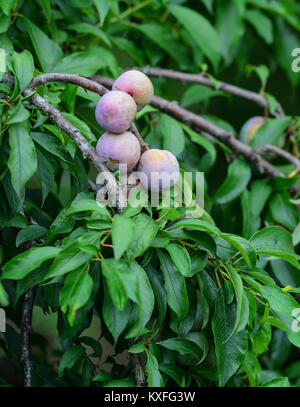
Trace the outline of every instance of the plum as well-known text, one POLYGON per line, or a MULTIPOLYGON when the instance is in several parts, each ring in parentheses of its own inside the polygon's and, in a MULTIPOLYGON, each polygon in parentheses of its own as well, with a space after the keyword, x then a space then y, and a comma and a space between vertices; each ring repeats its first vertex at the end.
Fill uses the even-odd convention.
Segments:
POLYGON ((150 79, 143 73, 139 71, 135 70, 130 70, 125 72, 115 80, 113 84, 112 89, 122 91, 127 93, 133 97, 136 103, 138 112, 141 109, 150 102, 154 92, 152 83, 150 79))
POLYGON ((118 91, 110 91, 102 96, 96 107, 95 115, 97 121, 101 127, 110 132, 115 133, 122 133, 130 128, 131 124, 135 117, 136 113, 136 105, 134 100, 131 96, 124 92, 118 91))
POLYGON ((108 132, 104 133, 99 139, 96 146, 96 151, 99 157, 104 158, 108 160, 107 166, 113 171, 119 170, 119 164, 126 164, 129 171, 136 166, 140 158, 141 153, 141 149, 140 144, 135 135, 127 131, 120 134, 116 134, 108 132))
POLYGON ((265 122, 265 118, 261 116, 255 116, 246 121, 242 127, 240 133, 240 140, 244 143, 249 145, 250 141, 260 126, 265 122))
POLYGON ((138 171, 141 175, 140 180, 141 185, 146 189, 156 192, 166 190, 177 183, 179 176, 179 164, 175 156, 170 152, 166 150, 153 149, 149 149, 142 154, 139 162, 138 171))

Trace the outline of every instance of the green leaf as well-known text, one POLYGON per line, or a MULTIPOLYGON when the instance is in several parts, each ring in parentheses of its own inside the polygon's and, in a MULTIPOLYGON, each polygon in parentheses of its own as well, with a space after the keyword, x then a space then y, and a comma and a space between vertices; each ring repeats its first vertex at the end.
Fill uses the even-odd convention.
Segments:
POLYGON ((262 211, 269 197, 272 192, 272 187, 264 180, 257 180, 251 185, 251 190, 245 189, 243 193, 241 198, 241 202, 243 214, 243 236, 246 238, 250 238, 260 227, 261 222, 260 217, 262 211))
POLYGON ((34 63, 33 58, 31 54, 28 50, 23 50, 21 53, 13 52, 13 61, 15 73, 18 80, 20 91, 22 93, 29 84, 33 77, 34 71, 34 63))
POLYGON ((104 299, 103 303, 102 310, 103 319, 108 329, 112 335, 114 340, 114 345, 116 346, 119 337, 126 327, 128 323, 130 316, 130 306, 128 301, 121 312, 118 308, 117 308, 113 301, 110 292, 105 285, 106 289, 104 291, 104 299))
POLYGON ((168 252, 177 268, 184 277, 190 277, 192 276, 191 271, 191 259, 188 252, 182 247, 176 244, 172 243, 171 243, 166 246, 166 249, 168 252))
POLYGON ((287 227, 290 231, 294 231, 299 220, 299 214, 296 206, 290 203, 290 194, 285 191, 280 193, 275 193, 272 197, 269 203, 269 208, 273 221, 279 224, 287 227))
POLYGON ((162 276, 150 265, 146 265, 146 271, 149 278, 155 296, 155 300, 158 311, 158 318, 157 325, 159 328, 162 324, 165 318, 167 307, 167 299, 165 290, 163 286, 162 276))
POLYGON ((99 46, 90 46, 87 50, 79 52, 74 53, 64 57, 62 60, 57 63, 53 69, 54 72, 60 72, 74 74, 78 74, 84 76, 90 76, 94 75, 97 71, 107 66, 115 77, 120 74, 120 69, 116 60, 114 56, 111 52, 106 49, 99 46))
POLYGON ((134 260, 138 256, 142 255, 151 244, 159 228, 156 222, 151 218, 142 212, 133 219, 134 223, 134 235, 130 245, 127 251, 127 256, 130 260, 134 260))
POLYGON ((9 115, 7 123, 9 125, 23 122, 27 120, 29 118, 30 114, 28 110, 26 109, 22 103, 23 102, 19 102, 16 107, 13 108, 8 111, 9 115))
POLYGON ((300 348, 300 338, 299 333, 297 330, 299 326, 299 321, 297 317, 299 318, 299 314, 300 304, 289 294, 285 292, 277 286, 262 286, 261 292, 263 297, 267 299, 270 305, 271 309, 277 313, 280 319, 284 325, 286 329, 288 337, 291 343, 300 348))
POLYGON ((180 221, 179 221, 174 224, 167 229, 168 231, 179 228, 185 228, 193 230, 197 230, 201 231, 206 232, 213 235, 220 235, 221 232, 220 232, 218 228, 205 221, 203 221, 199 219, 185 219, 180 221))
POLYGON ((130 353, 136 354, 138 353, 142 353, 144 352, 146 348, 144 342, 142 341, 139 342, 131 346, 128 351, 130 353))
POLYGON ((272 331, 271 327, 269 323, 265 322, 265 323, 260 324, 258 330, 253 331, 252 335, 250 337, 252 344, 253 352, 254 352, 256 356, 258 356, 264 353, 268 348, 271 341, 272 335, 272 331))
POLYGON ((237 46, 243 35, 245 30, 243 21, 237 7, 237 2, 239 5, 242 1, 236 2, 224 0, 218 0, 217 5, 217 11, 216 28, 221 42, 223 54, 227 65, 229 65, 233 60, 235 58, 237 46))
POLYGON ((177 351, 178 352, 182 355, 186 355, 187 354, 191 355, 199 362, 202 358, 203 352, 200 348, 200 347, 196 345, 196 343, 186 339, 174 338, 173 338, 165 340, 159 342, 159 345, 171 350, 177 351))
POLYGON ((44 204, 45 200, 53 185, 55 176, 55 170, 52 164, 39 149, 36 149, 37 157, 37 173, 42 189, 42 205, 44 204))
POLYGON ((226 233, 221 233, 220 236, 227 241, 239 251, 248 265, 249 267, 254 266, 255 266, 256 262, 256 253, 254 248, 251 243, 247 240, 237 235, 230 234, 226 233))
POLYGON ((161 114, 161 130, 163 137, 163 149, 167 150, 171 152, 176 156, 178 156, 183 152, 185 144, 184 134, 180 125, 176 120, 169 116, 165 114, 161 114))
POLYGON ((240 331, 241 329, 240 324, 242 311, 243 291, 243 285, 242 280, 240 276, 237 272, 232 266, 228 265, 227 268, 232 280, 232 284, 235 292, 235 296, 237 305, 236 318, 235 324, 233 330, 230 335, 228 339, 226 339, 226 342, 232 338, 235 334, 235 333, 240 331))
POLYGON ((110 7, 110 1, 108 0, 93 0, 95 6, 98 12, 101 26, 103 26, 104 22, 110 7))
MULTIPOLYGON (((61 250, 59 254, 56 257, 46 277, 49 278, 60 276, 65 274, 78 268, 89 261, 93 256, 93 254, 85 251, 80 248, 81 244, 80 239, 61 250)), ((96 248, 100 239, 100 233, 95 235, 91 235, 91 242, 85 242, 82 246, 89 244, 95 243, 96 248)))
POLYGON ((282 136, 285 129, 287 128, 291 121, 291 117, 287 116, 288 117, 282 117, 273 119, 269 119, 262 125, 258 129, 253 136, 250 141, 250 145, 253 147, 257 147, 261 146, 265 144, 277 145, 279 141, 282 136))
POLYGON ((5 33, 8 29, 10 25, 11 19, 11 17, 9 16, 4 15, 0 15, 0 34, 5 33))
POLYGON ((114 248, 114 256, 116 260, 119 260, 130 245, 134 235, 134 224, 133 220, 127 217, 116 214, 113 219, 112 226, 112 241, 114 248))
POLYGON ((219 386, 223 387, 238 369, 243 361, 247 350, 248 344, 246 332, 244 330, 235 334, 230 340, 226 341, 232 332, 236 321, 236 313, 234 304, 227 304, 224 298, 223 291, 219 289, 215 307, 215 311, 212 322, 212 326, 215 342, 215 348, 217 363, 219 386))
POLYGON ((75 198, 72 202, 64 211, 65 215, 69 216, 80 212, 93 211, 94 211, 106 220, 109 220, 109 213, 105 207, 101 207, 94 198, 92 194, 91 193, 87 193, 81 192, 75 198))
POLYGON ((4 307, 8 306, 9 304, 9 297, 4 288, 2 283, 0 281, 0 305, 4 307))
POLYGON ((28 127, 30 123, 24 122, 23 123, 15 124, 10 127, 9 132, 10 155, 7 164, 10 170, 12 184, 17 194, 21 198, 23 198, 25 186, 26 182, 32 177, 36 170, 37 166, 37 161, 35 147, 30 136, 28 127))
POLYGON ((162 252, 158 250, 158 254, 161 266, 164 276, 165 283, 164 283, 167 294, 167 301, 169 306, 177 315, 179 320, 182 320, 186 315, 188 311, 189 303, 186 287, 185 280, 182 274, 177 271, 177 268, 171 260, 169 256, 162 252))
POLYGON ((135 384, 133 380, 125 379, 121 379, 119 380, 112 380, 103 384, 103 387, 115 387, 113 388, 120 387, 135 387, 135 384))
POLYGON ((63 112, 63 116, 69 121, 78 129, 79 129, 83 136, 90 142, 94 142, 96 141, 96 137, 95 136, 91 131, 88 125, 83 121, 74 115, 70 113, 63 112))
POLYGON ((30 38, 39 61, 43 71, 46 72, 51 72, 53 67, 63 56, 63 53, 60 47, 53 41, 39 28, 33 23, 29 19, 25 18, 24 21, 30 38))
POLYGON ((68 28, 75 31, 79 33, 88 34, 90 34, 98 38, 108 46, 111 47, 111 43, 109 39, 105 33, 100 29, 94 25, 82 22, 70 24, 68 28))
POLYGON ((162 363, 159 365, 159 369, 164 373, 171 378, 178 384, 181 386, 184 386, 185 382, 185 377, 183 369, 176 365, 169 363, 162 363))
POLYGON ((264 14, 258 10, 252 9, 248 10, 246 10, 244 18, 245 18, 245 20, 251 24, 257 33, 267 44, 271 44, 273 41, 273 25, 271 20, 264 14))
POLYGON ((185 7, 175 5, 171 5, 169 8, 170 12, 174 15, 177 20, 183 24, 183 25, 193 38, 201 50, 208 58, 212 63, 216 71, 221 57, 221 45, 219 37, 211 23, 207 20, 201 15, 195 11, 185 7))
POLYGON ((217 203, 223 204, 231 201, 238 197, 243 191, 246 188, 251 177, 251 168, 248 163, 240 159, 236 159, 229 165, 227 177, 223 183, 219 188, 213 197, 213 200, 217 203))
MULTIPOLYGON (((119 48, 127 53, 139 66, 143 66, 146 64, 144 55, 141 49, 136 46, 133 41, 131 41, 124 37, 115 37, 115 36, 111 38, 112 42, 119 48)), ((142 116, 141 115, 141 111, 137 113, 136 119, 137 119, 142 116)))
POLYGON ((86 265, 84 268, 80 268, 72 272, 66 277, 63 288, 60 292, 59 301, 61 308, 62 312, 68 313, 68 319, 70 326, 74 325, 77 310, 85 305, 88 301, 92 291, 93 285, 93 280, 91 276, 86 272, 86 265))
POLYGON ((215 89, 211 89, 203 85, 198 84, 194 84, 189 87, 184 93, 181 99, 181 103, 182 107, 187 107, 198 103, 213 97, 222 96, 226 96, 227 98, 227 94, 221 91, 215 89))
POLYGON ((37 239, 38 238, 45 235, 47 233, 47 229, 41 226, 37 225, 31 225, 23 229, 17 234, 16 241, 16 247, 18 247, 25 242, 37 239))
POLYGON ((153 292, 148 276, 144 270, 139 264, 135 262, 130 262, 130 271, 136 276, 138 283, 138 308, 137 319, 134 324, 126 335, 126 338, 137 337, 142 334, 144 329, 150 318, 152 314, 154 306, 154 296, 153 292))
MULTIPOLYGON (((189 136, 193 142, 199 145, 206 150, 209 156, 210 160, 209 165, 207 170, 212 167, 215 162, 217 153, 215 148, 213 144, 203 136, 197 133, 185 125, 181 125, 184 130, 189 136)), ((203 159, 202 157, 200 160, 200 165, 201 167, 201 162, 203 159)))
POLYGON ((138 283, 137 275, 132 272, 128 263, 124 261, 119 261, 112 259, 106 259, 102 261, 102 272, 106 279, 112 299, 119 311, 123 311, 128 299, 128 297, 135 302, 139 303, 138 287, 139 281, 138 283))
POLYGON ((248 351, 243 362, 243 367, 245 370, 247 374, 249 381, 251 387, 257 387, 259 384, 261 376, 261 367, 259 362, 256 357, 256 356, 253 351, 248 351))
POLYGON ((9 16, 13 7, 16 2, 15 0, 0 0, 0 4, 1 8, 6 16, 9 16))
POLYGON ((66 162, 70 162, 72 160, 71 159, 70 155, 66 153, 63 146, 59 140, 55 137, 50 134, 46 134, 38 132, 31 132, 31 136, 35 142, 36 142, 46 150, 57 157, 66 162))
POLYGON ((261 387, 291 387, 289 380, 287 377, 278 377, 264 383, 261 387))
POLYGON ((144 34, 170 55, 178 64, 181 69, 186 69, 188 65, 188 54, 186 49, 184 45, 179 41, 176 38, 172 33, 171 30, 164 26, 154 22, 148 22, 150 23, 139 24, 134 27, 144 34))
POLYGON ((3 273, 0 279, 11 279, 16 280, 21 279, 28 275, 31 271, 37 268, 45 261, 49 259, 53 258, 57 256, 61 250, 60 248, 47 246, 49 247, 34 247, 25 252, 18 255, 9 260, 6 264, 3 269, 3 273))
POLYGON ((82 358, 85 351, 84 347, 83 347, 79 345, 73 345, 71 348, 67 349, 63 355, 58 368, 58 374, 60 378, 63 374, 65 369, 68 368, 70 369, 82 358))
POLYGON ((159 370, 159 367, 158 362, 155 356, 150 352, 149 351, 146 366, 147 378, 148 386, 151 387, 162 387, 164 386, 164 382, 159 370))
POLYGON ((293 245, 292 238, 291 234, 282 228, 277 226, 271 226, 261 230, 257 232, 251 237, 250 241, 255 249, 257 254, 282 258, 297 268, 300 269, 298 258, 294 251, 293 245))

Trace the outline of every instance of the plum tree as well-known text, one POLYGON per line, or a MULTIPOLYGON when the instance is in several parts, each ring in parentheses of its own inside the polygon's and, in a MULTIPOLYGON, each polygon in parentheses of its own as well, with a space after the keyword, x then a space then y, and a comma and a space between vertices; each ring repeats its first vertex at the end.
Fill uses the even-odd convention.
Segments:
POLYGON ((100 158, 104 158, 108 160, 107 166, 113 171, 118 170, 120 164, 126 164, 128 170, 134 168, 137 164, 140 158, 141 152, 141 148, 139 143, 136 137, 130 132, 127 131, 120 134, 116 134, 108 132, 104 133, 99 139, 96 146, 96 151, 100 158))
POLYGON ((169 189, 171 186, 175 185, 178 180, 179 176, 179 164, 175 156, 170 152, 166 150, 153 149, 149 149, 142 154, 139 163, 138 169, 139 173, 144 174, 140 179, 141 185, 146 189, 148 189, 154 192, 157 192, 169 189))
POLYGON ((251 118, 245 122, 241 129, 239 139, 244 143, 249 145, 250 141, 260 126, 265 122, 265 118, 261 116, 256 116, 251 118))
POLYGON ((139 71, 135 70, 130 70, 125 72, 115 80, 112 89, 122 91, 127 93, 131 95, 134 99, 136 103, 138 110, 141 110, 145 105, 149 103, 152 97, 154 92, 152 83, 150 79, 143 73, 139 71))
POLYGON ((118 91, 111 91, 102 96, 96 107, 95 114, 97 122, 106 130, 113 133, 122 133, 129 129, 135 117, 136 113, 136 105, 134 99, 128 94, 124 92, 118 91))

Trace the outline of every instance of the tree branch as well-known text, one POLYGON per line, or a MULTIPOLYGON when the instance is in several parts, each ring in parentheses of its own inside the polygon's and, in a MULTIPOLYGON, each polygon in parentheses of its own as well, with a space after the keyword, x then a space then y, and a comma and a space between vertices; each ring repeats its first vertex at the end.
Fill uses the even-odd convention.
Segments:
POLYGON ((21 342, 22 352, 21 359, 23 363, 24 367, 24 387, 33 387, 33 369, 31 347, 31 343, 30 336, 31 332, 32 314, 36 287, 31 287, 25 294, 23 308, 22 320, 21 331, 21 342))
POLYGON ((295 165, 296 167, 297 172, 299 172, 300 170, 300 161, 299 159, 288 152, 276 146, 268 144, 265 144, 255 149, 260 153, 262 154, 266 151, 271 151, 284 158, 288 161, 295 165))
MULTIPOLYGON (((241 155, 248 161, 253 163, 258 167, 259 171, 273 177, 277 176, 284 177, 284 174, 278 170, 261 156, 255 149, 237 140, 232 133, 228 132, 221 128, 193 113, 180 107, 176 103, 170 102, 158 96, 153 96, 150 104, 162 111, 167 113, 182 122, 186 124, 191 128, 207 137, 206 133, 210 134, 221 141, 233 150, 236 154, 241 155)), ((100 75, 96 75, 91 78, 107 87, 111 86, 114 81, 110 78, 104 77, 100 75)))
MULTIPOLYGON (((143 365, 140 354, 131 353, 130 356, 133 367, 133 371, 135 383, 138 386, 142 387, 146 386, 147 383, 143 365)), ((129 342, 130 346, 131 346, 136 343, 134 339, 129 339, 129 342)))
MULTIPOLYGON (((160 77, 167 78, 173 80, 178 80, 183 82, 187 82, 198 83, 207 87, 214 89, 216 89, 216 84, 210 78, 203 76, 206 74, 196 74, 186 73, 165 69, 146 67, 141 68, 137 67, 136 69, 142 71, 147 75, 151 77, 160 77)), ((254 92, 220 81, 218 81, 218 87, 217 89, 233 95, 250 101, 256 104, 264 109, 264 110, 269 111, 269 107, 268 102, 265 97, 258 93, 254 92)), ((276 108, 275 116, 284 116, 284 112, 280 104, 278 102, 276 108)))

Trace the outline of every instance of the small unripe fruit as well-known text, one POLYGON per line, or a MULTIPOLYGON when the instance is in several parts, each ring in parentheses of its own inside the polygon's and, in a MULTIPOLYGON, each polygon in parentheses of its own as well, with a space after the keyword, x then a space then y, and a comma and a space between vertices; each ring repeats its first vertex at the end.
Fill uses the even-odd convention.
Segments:
POLYGON ((135 70, 125 71, 120 77, 117 78, 112 87, 113 90, 117 90, 125 92, 131 95, 134 99, 136 103, 138 111, 142 109, 145 105, 149 104, 154 92, 152 83, 150 79, 143 73, 139 71, 135 70))
POLYGON ((179 164, 175 156, 170 152, 166 150, 151 149, 144 152, 141 157, 138 168, 139 173, 141 173, 140 182, 143 187, 152 191, 157 192, 169 189, 178 182, 179 174, 179 164))
POLYGON ((119 164, 126 164, 128 170, 134 168, 137 164, 139 160, 141 154, 141 150, 140 145, 137 139, 133 134, 129 132, 125 132, 120 134, 116 134, 105 132, 99 139, 96 146, 96 151, 100 158, 104 158, 108 160, 107 166, 113 171, 119 170, 119 164))
POLYGON ((249 144, 251 140, 255 133, 261 125, 265 122, 265 118, 260 116, 255 116, 246 121, 242 127, 240 133, 240 137, 239 137, 242 142, 246 144, 249 144))
POLYGON ((97 120, 101 127, 110 132, 115 133, 121 133, 129 129, 135 117, 136 113, 136 105, 134 100, 131 96, 124 92, 118 91, 111 91, 102 96, 96 107, 95 115, 97 120))

